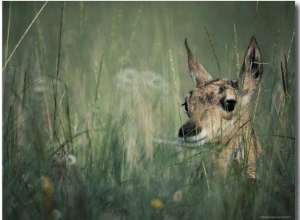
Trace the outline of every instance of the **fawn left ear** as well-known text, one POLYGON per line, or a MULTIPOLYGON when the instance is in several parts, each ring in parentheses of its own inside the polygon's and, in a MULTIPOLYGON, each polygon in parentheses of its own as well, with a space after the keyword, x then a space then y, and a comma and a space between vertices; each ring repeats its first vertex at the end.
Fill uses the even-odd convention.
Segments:
POLYGON ((185 45, 187 52, 188 58, 188 62, 190 74, 194 81, 196 81, 196 85, 197 87, 202 85, 205 84, 206 81, 209 81, 213 79, 212 77, 198 61, 196 60, 195 59, 194 55, 191 51, 188 45, 187 39, 185 39, 185 45))
POLYGON ((262 77, 263 71, 262 58, 260 49, 254 36, 251 39, 251 40, 244 58, 244 62, 240 73, 240 79, 243 90, 243 94, 245 95, 247 94, 251 96, 251 92, 255 89, 257 85, 260 81, 262 77))

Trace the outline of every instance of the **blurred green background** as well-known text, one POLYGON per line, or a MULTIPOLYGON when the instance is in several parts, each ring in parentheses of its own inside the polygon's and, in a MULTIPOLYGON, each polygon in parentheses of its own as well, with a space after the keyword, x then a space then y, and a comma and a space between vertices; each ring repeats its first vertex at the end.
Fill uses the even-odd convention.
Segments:
POLYGON ((247 218, 256 219, 262 216, 294 216, 295 160, 294 156, 295 124, 294 80, 295 76, 295 2, 65 2, 48 2, 40 14, 36 17, 45 2, 3 2, 2 28, 2 79, 3 113, 2 117, 3 149, 3 219, 113 219, 189 219, 193 218, 222 219, 240 219, 245 213, 238 208, 243 203, 248 211, 247 218), (261 49, 264 65, 263 79, 253 102, 253 119, 257 133, 263 145, 264 155, 260 173, 262 177, 259 187, 259 193, 243 199, 249 190, 243 181, 224 182, 207 177, 195 185, 193 175, 199 166, 203 166, 206 155, 196 150, 187 150, 173 145, 153 143, 153 138, 176 141, 178 129, 187 118, 181 105, 185 95, 195 86, 188 74, 184 38, 188 39, 189 45, 203 65, 215 78, 226 77, 236 79, 251 37, 255 36, 261 49), (286 85, 282 80, 281 61, 287 76, 286 85), (77 162, 69 163, 74 156, 77 162), (284 91, 283 86, 288 87, 288 93, 284 91))

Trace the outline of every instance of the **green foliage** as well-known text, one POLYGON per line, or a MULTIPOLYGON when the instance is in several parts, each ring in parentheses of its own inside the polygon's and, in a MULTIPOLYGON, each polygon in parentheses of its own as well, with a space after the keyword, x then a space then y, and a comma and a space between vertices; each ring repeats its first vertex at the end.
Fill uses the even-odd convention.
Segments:
POLYGON ((294 2, 79 2, 50 2, 46 4, 38 2, 3 2, 3 65, 2 73, 3 109, 2 123, 3 197, 3 219, 254 219, 273 216, 295 217, 295 75, 294 2), (261 86, 253 100, 253 121, 264 152, 259 165, 257 182, 245 180, 239 171, 224 177, 214 176, 211 171, 212 163, 209 151, 191 150, 175 146, 168 142, 158 143, 153 139, 176 140, 178 130, 186 118, 180 105, 185 95, 194 86, 187 72, 184 39, 188 38, 197 58, 215 78, 222 77, 236 78, 237 72, 252 34, 256 36, 263 55, 264 73, 261 86))

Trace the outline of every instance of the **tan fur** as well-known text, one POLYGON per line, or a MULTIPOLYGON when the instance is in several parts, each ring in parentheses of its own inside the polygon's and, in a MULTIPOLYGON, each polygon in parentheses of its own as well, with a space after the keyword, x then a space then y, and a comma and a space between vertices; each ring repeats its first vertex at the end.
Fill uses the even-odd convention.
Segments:
POLYGON ((217 145, 216 158, 219 168, 222 173, 227 173, 232 164, 236 163, 247 165, 247 173, 249 178, 256 178, 256 159, 260 157, 262 153, 260 144, 251 124, 251 119, 248 107, 253 91, 262 78, 263 69, 262 68, 262 62, 260 50, 254 37, 252 37, 244 59, 244 62, 241 70, 239 82, 228 79, 221 79, 213 80, 211 76, 197 60, 196 62, 186 40, 185 44, 187 51, 189 68, 191 76, 196 82, 196 88, 187 95, 184 103, 189 119, 179 130, 179 137, 181 141, 197 143, 200 146, 207 143, 214 143, 217 145))

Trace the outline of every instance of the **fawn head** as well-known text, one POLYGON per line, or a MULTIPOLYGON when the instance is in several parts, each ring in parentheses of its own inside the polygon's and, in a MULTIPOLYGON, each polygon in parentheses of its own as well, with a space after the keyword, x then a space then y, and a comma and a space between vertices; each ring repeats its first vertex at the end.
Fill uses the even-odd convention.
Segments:
POLYGON ((188 57, 188 63, 190 74, 196 83, 196 88, 188 93, 183 104, 189 118, 189 119, 179 130, 178 136, 181 141, 190 142, 198 142, 197 144, 202 145, 206 143, 217 143, 221 141, 221 139, 235 132, 234 130, 240 122, 247 110, 248 103, 250 102, 252 93, 260 81, 261 80, 263 71, 261 53, 255 37, 252 37, 244 58, 243 64, 241 70, 239 80, 232 80, 227 78, 221 79, 214 79, 195 58, 188 45, 187 40, 185 40, 185 45, 188 57))

